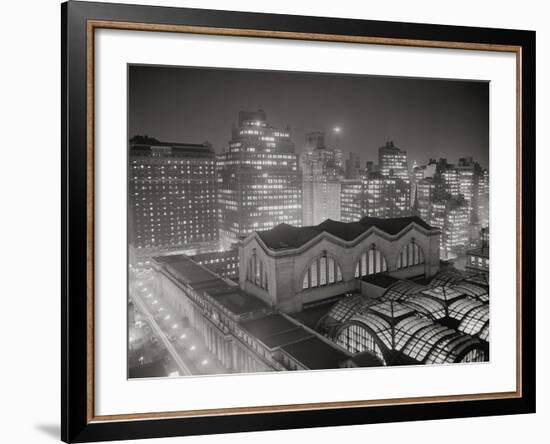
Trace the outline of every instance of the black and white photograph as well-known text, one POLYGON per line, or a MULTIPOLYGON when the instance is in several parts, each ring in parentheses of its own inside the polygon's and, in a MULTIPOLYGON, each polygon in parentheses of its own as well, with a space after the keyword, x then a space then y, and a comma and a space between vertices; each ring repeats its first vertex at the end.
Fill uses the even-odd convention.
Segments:
POLYGON ((128 65, 128 378, 137 378, 366 367, 482 363, 490 360, 489 278, 489 83, 482 81, 366 76, 358 75, 142 65, 128 65))

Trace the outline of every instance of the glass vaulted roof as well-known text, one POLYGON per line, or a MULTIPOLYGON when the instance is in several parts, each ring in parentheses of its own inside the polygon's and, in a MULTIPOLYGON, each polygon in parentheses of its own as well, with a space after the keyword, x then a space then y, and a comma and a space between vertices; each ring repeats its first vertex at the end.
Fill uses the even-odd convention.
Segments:
POLYGON ((430 284, 432 286, 443 286, 452 284, 463 280, 465 276, 457 272, 449 270, 450 271, 444 271, 437 274, 432 280, 430 284))
POLYGON ((332 306, 330 310, 328 311, 327 316, 331 319, 338 322, 345 322, 355 314, 362 307, 366 300, 359 294, 356 295, 349 296, 342 299, 332 306))
POLYGON ((478 299, 483 302, 488 302, 489 298, 489 292, 487 287, 477 285, 473 283, 467 282, 463 282, 453 285, 453 289, 478 299))
POLYGON ((439 300, 449 302, 463 295, 463 293, 457 290, 453 287, 445 286, 438 286, 422 291, 423 294, 439 300))
POLYGON ((455 362, 459 355, 468 347, 476 345, 479 342, 469 336, 463 335, 455 332, 452 334, 447 336, 433 347, 425 360, 425 364, 433 364, 450 363, 455 362))
POLYGON ((409 297, 409 298, 401 303, 415 310, 424 316, 432 318, 437 320, 446 317, 445 306, 444 302, 437 300, 431 298, 426 296, 420 295, 409 297))
POLYGON ((490 332, 489 322, 487 322, 478 335, 479 338, 485 341, 489 342, 490 340, 489 332, 490 332))
POLYGON ((489 320, 489 305, 481 305, 474 308, 467 313, 463 318, 458 327, 458 330, 471 335, 478 335, 484 327, 488 324, 489 320))
POLYGON ((404 280, 400 280, 386 290, 382 297, 383 300, 399 300, 405 296, 416 293, 426 288, 426 287, 416 283, 412 281, 404 280))
POLYGON ((459 321, 462 321, 465 316, 472 310, 477 307, 484 305, 483 303, 472 298, 468 297, 464 297, 450 304, 449 309, 449 317, 459 321))
POLYGON ((403 316, 413 314, 414 310, 407 306, 406 305, 391 301, 386 301, 381 303, 370 306, 368 310, 374 311, 392 319, 395 318, 399 318, 403 316))
POLYGON ((384 345, 390 349, 392 348, 392 336, 391 327, 390 323, 380 316, 374 313, 364 311, 353 316, 350 320, 352 322, 356 322, 364 325, 370 328, 384 344, 384 345))
POLYGON ((419 361, 423 361, 437 343, 445 337, 453 335, 457 332, 453 330, 438 324, 433 324, 417 332, 406 344, 402 351, 411 358, 419 361))
POLYGON ((429 320, 420 316, 412 316, 402 320, 394 326, 395 336, 395 350, 401 350, 410 339, 421 330, 433 324, 432 321, 429 320))

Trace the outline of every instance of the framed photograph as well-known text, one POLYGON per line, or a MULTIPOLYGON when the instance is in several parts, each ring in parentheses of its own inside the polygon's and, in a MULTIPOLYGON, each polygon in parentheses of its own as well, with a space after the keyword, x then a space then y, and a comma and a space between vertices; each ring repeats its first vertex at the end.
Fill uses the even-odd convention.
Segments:
POLYGON ((535 412, 535 32, 525 31, 68 1, 62 5, 62 254, 62 440, 80 442, 526 413, 535 412))

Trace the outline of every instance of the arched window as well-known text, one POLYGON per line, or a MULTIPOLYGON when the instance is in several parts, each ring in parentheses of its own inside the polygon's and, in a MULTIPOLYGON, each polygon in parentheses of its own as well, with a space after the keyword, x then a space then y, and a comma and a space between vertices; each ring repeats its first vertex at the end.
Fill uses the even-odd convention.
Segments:
POLYGON ((387 270, 387 263, 385 258, 383 254, 373 244, 370 249, 364 252, 356 264, 355 269, 355 277, 357 278, 369 275, 388 271, 387 270))
POLYGON ((263 289, 268 290, 268 285, 267 272, 265 267, 263 261, 258 258, 255 249, 253 249, 253 253, 248 262, 247 267, 247 281, 248 281, 263 289))
POLYGON ((382 351, 373 335, 363 326, 352 322, 348 327, 343 328, 336 339, 336 343, 344 348, 353 354, 367 351, 373 354, 385 365, 386 363, 382 351))
POLYGON ((334 258, 325 253, 310 263, 305 272, 302 283, 302 289, 307 289, 322 286, 331 285, 343 281, 342 271, 340 266, 334 258))
POLYGON ((423 251, 421 247, 412 239, 402 250, 399 255, 397 259, 397 263, 396 268, 401 269, 411 267, 416 265, 423 264, 425 260, 423 251))

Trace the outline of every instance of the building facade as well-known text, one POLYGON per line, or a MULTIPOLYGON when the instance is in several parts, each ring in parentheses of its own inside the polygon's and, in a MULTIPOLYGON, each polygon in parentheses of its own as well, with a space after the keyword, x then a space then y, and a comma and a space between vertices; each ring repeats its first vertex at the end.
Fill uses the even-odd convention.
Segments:
POLYGON ((217 156, 219 224, 220 240, 223 248, 230 248, 241 237, 247 236, 254 231, 268 229, 280 223, 302 225, 302 184, 295 147, 290 138, 289 129, 280 130, 269 124, 265 111, 240 111, 238 125, 233 127, 232 138, 226 151, 217 156))
POLYGON ((432 205, 435 199, 435 185, 432 178, 424 178, 417 182, 416 187, 416 192, 414 205, 414 209, 419 217, 428 222, 429 220, 432 208, 432 205))
POLYGON ((379 169, 381 174, 386 177, 397 178, 409 182, 409 173, 407 159, 407 152, 396 147, 393 141, 388 141, 385 145, 379 148, 379 169))
POLYGON ((411 214, 411 204, 410 200, 411 190, 409 183, 400 178, 384 176, 379 172, 368 172, 362 177, 363 187, 363 214, 370 217, 392 218, 397 217, 404 217, 411 214))
POLYGON ((345 162, 345 179, 360 179, 362 173, 359 154, 353 152, 348 153, 348 157, 345 162))
POLYGON ((321 132, 306 133, 305 150, 300 157, 300 168, 302 173, 303 187, 302 203, 303 225, 305 226, 317 224, 328 218, 340 221, 341 215, 341 202, 340 198, 341 188, 341 181, 344 175, 344 164, 341 150, 334 148, 328 148, 325 143, 325 134, 321 132))
POLYGON ((254 295, 244 291, 186 256, 165 256, 154 258, 153 265, 160 287, 158 295, 168 302, 189 324, 202 337, 207 348, 228 373, 241 373, 335 368, 346 367, 351 355, 321 335, 290 317, 270 307, 254 295))
POLYGON ((235 248, 227 250, 203 253, 189 256, 196 263, 203 266, 221 277, 234 280, 238 279, 238 269, 239 265, 238 256, 238 250, 235 248))
POLYGON ((363 205, 364 200, 363 195, 363 184, 361 178, 357 179, 344 179, 341 183, 341 193, 340 197, 341 207, 341 222, 357 222, 364 216, 363 205))
POLYGON ((218 240, 216 197, 216 178, 214 149, 207 143, 202 144, 168 143, 144 136, 135 136, 129 142, 129 187, 128 191, 129 235, 129 242, 138 256, 174 251, 194 251, 206 248, 212 248, 218 240))
POLYGON ((284 224, 267 231, 254 233, 239 244, 239 281, 241 288, 263 300, 267 304, 287 312, 297 312, 307 305, 351 291, 362 290, 362 279, 368 275, 381 274, 402 278, 414 276, 432 276, 439 270, 439 244, 440 230, 433 228, 417 217, 382 219, 365 217, 360 222, 346 223, 328 220, 315 227, 294 227, 284 224))
POLYGON ((460 198, 433 202, 429 220, 430 225, 437 227, 441 230, 441 259, 446 260, 450 260, 464 255, 469 246, 470 220, 470 207, 461 196, 460 198))

